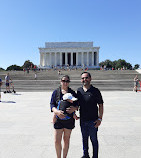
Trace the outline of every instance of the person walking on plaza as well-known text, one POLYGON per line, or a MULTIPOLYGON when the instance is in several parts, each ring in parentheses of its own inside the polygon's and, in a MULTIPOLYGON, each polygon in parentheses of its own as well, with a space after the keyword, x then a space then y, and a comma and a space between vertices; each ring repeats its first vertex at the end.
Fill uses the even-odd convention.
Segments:
MULTIPOLYGON (((52 94, 51 101, 50 100, 51 111, 55 113, 53 114, 57 117, 54 120, 55 138, 55 146, 56 150, 57 158, 61 158, 62 147, 61 142, 63 136, 63 142, 64 140, 63 147, 63 158, 66 158, 68 153, 69 147, 70 138, 72 130, 75 126, 75 119, 73 118, 73 114, 68 118, 70 119, 64 119, 65 117, 66 116, 64 111, 60 109, 57 108, 59 104, 59 103, 63 98, 64 94, 71 93, 73 97, 77 98, 77 96, 75 92, 70 88, 69 89, 69 85, 70 79, 68 75, 66 75, 62 77, 60 82, 61 86, 55 90, 52 94)), ((73 111, 70 110, 70 113, 73 113, 78 108, 76 107, 77 101, 75 105, 75 103, 70 104, 72 105, 71 107, 73 111)))
POLYGON ((137 90, 139 82, 138 76, 136 75, 134 79, 134 86, 133 90, 137 92, 137 90))
POLYGON ((35 72, 34 77, 35 80, 37 80, 37 72, 35 72))
POLYGON ((10 81, 11 79, 8 72, 7 75, 5 77, 6 90, 7 93, 10 93, 10 81))
POLYGON ((0 77, 0 103, 1 101, 1 89, 2 83, 2 79, 0 77))
POLYGON ((79 104, 80 112, 80 124, 82 136, 83 148, 83 154, 82 158, 90 158, 89 155, 88 148, 89 150, 88 141, 89 136, 91 141, 92 142, 93 150, 93 157, 91 158, 98 158, 98 141, 97 136, 98 128, 100 125, 102 121, 103 113, 103 99, 101 93, 98 88, 93 87, 91 84, 91 74, 88 72, 83 72, 81 75, 81 81, 83 85, 82 87, 78 88, 77 93, 78 100, 79 104))

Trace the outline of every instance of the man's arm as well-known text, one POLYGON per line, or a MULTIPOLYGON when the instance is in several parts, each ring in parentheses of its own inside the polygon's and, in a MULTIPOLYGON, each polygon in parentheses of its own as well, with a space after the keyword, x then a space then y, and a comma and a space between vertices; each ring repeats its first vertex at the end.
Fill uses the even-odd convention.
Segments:
POLYGON ((65 110, 70 114, 77 110, 78 110, 78 106, 71 106, 65 110))
POLYGON ((102 119, 103 115, 104 107, 103 109, 103 104, 99 104, 99 118, 102 119))
POLYGON ((94 122, 96 123, 95 127, 98 128, 96 127, 100 126, 102 120, 103 114, 104 109, 103 104, 98 104, 99 106, 99 114, 98 119, 94 122))
MULTIPOLYGON (((71 114, 72 113, 77 110, 78 110, 78 100, 74 102, 73 106, 70 106, 70 107, 66 109, 67 113, 71 114)), ((71 92, 74 97, 77 98, 77 94, 73 91, 71 92)))

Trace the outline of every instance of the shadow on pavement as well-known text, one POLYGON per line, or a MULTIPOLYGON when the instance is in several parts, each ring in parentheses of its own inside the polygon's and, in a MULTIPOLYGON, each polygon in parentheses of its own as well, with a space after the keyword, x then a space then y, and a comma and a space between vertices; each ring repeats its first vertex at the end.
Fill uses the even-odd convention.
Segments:
POLYGON ((1 103, 15 103, 17 102, 11 101, 1 101, 1 103))

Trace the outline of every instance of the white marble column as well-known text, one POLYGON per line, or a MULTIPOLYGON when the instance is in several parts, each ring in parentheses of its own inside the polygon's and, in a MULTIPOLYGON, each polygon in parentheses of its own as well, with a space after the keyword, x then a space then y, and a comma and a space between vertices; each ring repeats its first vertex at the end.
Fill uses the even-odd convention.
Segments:
POLYGON ((94 66, 94 52, 92 52, 92 66, 94 66))
POLYGON ((87 66, 89 66, 89 52, 87 52, 87 66))
POLYGON ((43 53, 43 66, 45 66, 45 53, 43 53))
POLYGON ((46 64, 46 55, 47 54, 43 53, 43 66, 47 65, 46 64))
POLYGON ((49 55, 50 53, 50 68, 52 65, 52 61, 51 58, 52 60, 51 55, 52 55, 50 51, 49 55))
POLYGON ((54 51, 55 55, 55 66, 57 66, 57 63, 56 65, 57 61, 57 53, 55 52, 54 51))
POLYGON ((42 53, 40 51, 40 64, 42 67, 43 64, 42 53))
POLYGON ((71 52, 71 66, 73 66, 73 52, 71 52))
POLYGON ((43 66, 45 66, 45 54, 43 52, 43 66))
POLYGON ((99 66, 99 51, 97 51, 97 53, 96 58, 97 56, 96 62, 96 66, 99 66))
POLYGON ((60 52, 60 66, 62 66, 62 52, 60 52))
POLYGON ((44 53, 42 53, 42 66, 44 66, 44 53))
POLYGON ((65 52, 65 65, 67 66, 68 61, 66 60, 68 59, 67 54, 69 53, 65 52))
POLYGON ((81 54, 81 66, 84 66, 84 58, 83 57, 84 53, 82 51, 81 54))
POLYGON ((78 52, 76 52, 76 66, 78 66, 78 52))
POLYGON ((46 55, 46 60, 45 65, 46 67, 48 63, 47 62, 47 52, 46 55))
POLYGON ((45 52, 45 66, 47 66, 47 54, 45 52))

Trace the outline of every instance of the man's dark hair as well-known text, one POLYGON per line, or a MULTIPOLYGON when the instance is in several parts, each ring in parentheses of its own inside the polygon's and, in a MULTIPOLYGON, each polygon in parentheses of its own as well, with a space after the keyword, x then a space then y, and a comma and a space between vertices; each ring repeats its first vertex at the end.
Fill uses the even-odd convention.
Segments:
POLYGON ((90 78, 91 78, 91 74, 88 72, 83 72, 82 71, 81 76, 86 73, 87 73, 90 78))
POLYGON ((63 75, 61 78, 62 81, 62 78, 68 78, 69 82, 70 81, 70 77, 67 75, 63 75))

